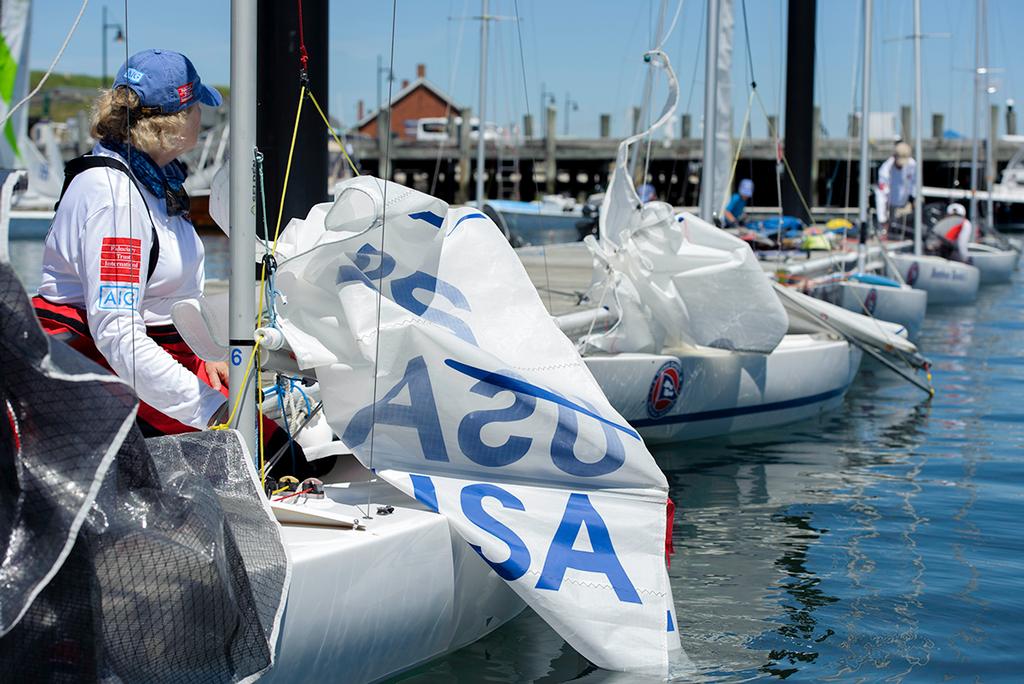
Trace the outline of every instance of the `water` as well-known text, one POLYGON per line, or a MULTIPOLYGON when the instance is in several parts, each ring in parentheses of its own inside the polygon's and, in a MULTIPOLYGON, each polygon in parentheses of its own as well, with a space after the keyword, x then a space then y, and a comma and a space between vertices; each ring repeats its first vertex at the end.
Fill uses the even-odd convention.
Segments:
MULTIPOLYGON (((1011 285, 986 287, 974 307, 929 309, 920 344, 935 364, 936 399, 922 403, 921 393, 878 368, 864 367, 842 408, 820 419, 741 439, 709 441, 661 449, 655 454, 666 473, 677 508, 671 576, 683 645, 700 673, 693 679, 728 682, 770 679, 864 681, 1020 681, 1024 676, 1024 539, 1019 530, 1024 511, 1024 276, 1011 285)), ((528 612, 480 642, 399 678, 403 683, 452 682, 563 682, 584 675, 583 681, 632 682, 638 678, 596 672, 533 613, 528 612)))
MULTIPOLYGON (((919 342, 935 364, 936 399, 923 403, 920 392, 876 367, 863 369, 842 408, 820 419, 742 438, 680 445, 657 451, 677 507, 671 575, 683 645, 699 672, 693 679, 728 682, 767 679, 866 681, 1015 681, 1024 677, 1024 540, 1018 528, 1024 510, 1024 278, 1018 273, 1015 284, 985 288, 975 306, 930 310, 919 342)), ((634 682, 638 678, 597 671, 529 610, 482 641, 397 679, 403 683, 456 682, 560 682, 581 678, 588 682, 634 682)), ((227 265, 225 240, 207 236, 207 277, 224 277, 227 265)), ((39 245, 12 243, 12 255, 23 276, 38 272, 39 245)))

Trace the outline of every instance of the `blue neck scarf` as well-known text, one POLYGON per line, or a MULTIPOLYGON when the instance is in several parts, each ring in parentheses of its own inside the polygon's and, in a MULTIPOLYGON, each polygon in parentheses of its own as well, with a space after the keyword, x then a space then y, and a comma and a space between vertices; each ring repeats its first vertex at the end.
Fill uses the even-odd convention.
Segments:
POLYGON ((162 169, 147 153, 125 143, 103 139, 102 146, 118 154, 129 162, 129 167, 136 180, 149 190, 156 197, 164 199, 168 216, 182 215, 186 220, 190 220, 189 213, 189 197, 183 186, 187 173, 185 165, 176 159, 162 169))

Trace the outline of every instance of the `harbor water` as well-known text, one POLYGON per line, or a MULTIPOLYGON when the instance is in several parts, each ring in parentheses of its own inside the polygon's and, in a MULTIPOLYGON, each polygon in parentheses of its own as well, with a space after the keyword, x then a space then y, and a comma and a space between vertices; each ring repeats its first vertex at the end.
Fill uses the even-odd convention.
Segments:
MULTIPOLYGON (((863 368, 841 409, 818 419, 739 438, 683 444, 656 450, 676 505, 671 576, 683 646, 698 672, 688 679, 731 682, 765 679, 864 681, 1014 681, 1024 674, 1024 539, 1018 526, 1024 513, 1024 281, 1020 273, 1011 284, 984 288, 975 306, 929 310, 919 344, 935 365, 936 398, 925 402, 921 392, 876 366, 863 368)), ((595 670, 529 610, 520 617, 465 649, 397 678, 402 682, 634 682, 638 678, 595 670)), ((38 283, 39 239, 12 242, 12 256, 30 291, 38 283)), ((226 276, 226 240, 206 236, 208 277, 226 276)))

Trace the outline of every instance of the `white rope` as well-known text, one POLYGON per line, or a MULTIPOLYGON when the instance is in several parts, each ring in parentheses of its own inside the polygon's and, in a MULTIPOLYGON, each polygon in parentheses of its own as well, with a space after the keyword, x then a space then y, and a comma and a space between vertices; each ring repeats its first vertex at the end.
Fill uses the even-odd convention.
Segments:
MULTIPOLYGON (((81 19, 88 4, 89 0, 83 0, 82 5, 66 37, 57 54, 44 74, 40 81, 32 91, 9 110, 0 122, 0 130, 4 127, 17 110, 38 93, 49 77, 61 58, 79 24, 81 19)), ((28 65, 19 65, 26 69, 28 65)))

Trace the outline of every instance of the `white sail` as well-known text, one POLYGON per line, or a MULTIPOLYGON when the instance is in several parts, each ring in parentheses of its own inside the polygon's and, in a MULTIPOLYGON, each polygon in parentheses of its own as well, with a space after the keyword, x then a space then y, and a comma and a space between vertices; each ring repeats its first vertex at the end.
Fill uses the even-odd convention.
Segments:
MULTIPOLYGON (((29 82, 28 53, 31 0, 6 0, 0 4, 0 118, 4 117, 12 106, 28 94, 29 82)), ((27 129, 28 106, 23 106, 6 124, 0 138, 0 168, 22 168, 26 165, 20 148, 27 129)))
POLYGON ((733 114, 731 78, 733 48, 734 26, 733 0, 719 0, 719 31, 717 43, 718 51, 716 85, 716 112, 714 136, 716 149, 713 170, 714 186, 713 206, 716 212, 724 206, 731 193, 729 185, 734 154, 732 135, 733 114))
POLYGON ((364 176, 341 183, 336 203, 315 207, 305 221, 292 221, 282 237, 284 252, 296 255, 282 262, 277 274, 279 324, 301 368, 316 370, 329 423, 364 464, 393 485, 448 517, 452 526, 513 589, 586 658, 606 669, 667 675, 671 654, 681 654, 664 554, 667 482, 636 431, 612 408, 571 343, 556 327, 507 240, 487 217, 474 208, 450 209, 445 202, 399 185, 364 176))
POLYGON ((640 203, 626 165, 629 146, 660 127, 673 116, 679 97, 678 82, 667 56, 659 51, 651 52, 653 64, 664 69, 670 90, 662 116, 651 128, 620 143, 615 169, 601 208, 599 240, 586 238, 595 260, 593 300, 611 308, 621 319, 610 331, 587 337, 586 345, 610 352, 657 352, 682 345, 701 345, 740 351, 769 352, 780 342, 788 326, 786 314, 747 244, 688 213, 679 222, 670 205, 663 202, 640 203))

